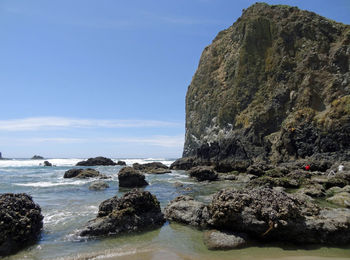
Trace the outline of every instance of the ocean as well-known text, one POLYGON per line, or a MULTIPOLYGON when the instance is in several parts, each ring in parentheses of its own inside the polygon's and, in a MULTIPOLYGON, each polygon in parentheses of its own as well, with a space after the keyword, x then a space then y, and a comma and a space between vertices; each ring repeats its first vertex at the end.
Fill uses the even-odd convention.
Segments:
MULTIPOLYGON (((64 172, 73 168, 79 168, 73 165, 84 159, 48 159, 55 167, 46 167, 42 166, 44 160, 15 159, 11 160, 0 160, 0 193, 29 193, 41 207, 44 218, 44 226, 41 237, 38 243, 4 259, 12 260, 25 259, 164 259, 247 259, 258 259, 350 259, 350 248, 332 248, 315 246, 304 248, 276 245, 261 246, 254 245, 249 248, 225 251, 208 251, 203 243, 203 231, 198 230, 190 227, 168 222, 162 227, 156 230, 145 232, 98 239, 82 239, 75 234, 89 220, 96 216, 99 204, 103 201, 116 195, 121 196, 130 189, 119 188, 117 175, 122 166, 101 166, 91 167, 110 177, 106 181, 111 187, 102 191, 89 191, 89 186, 95 179, 63 179, 64 172)), ((213 193, 225 187, 232 187, 232 182, 228 181, 199 183, 189 178, 185 171, 172 171, 171 173, 158 175, 146 174, 146 180, 151 184, 144 189, 157 196, 163 209, 169 201, 182 194, 187 194, 202 202, 209 202, 213 193)), ((129 165, 134 163, 161 162, 169 166, 175 160, 158 158, 138 159, 121 159, 129 165)), ((112 160, 118 161, 119 157, 112 160)))

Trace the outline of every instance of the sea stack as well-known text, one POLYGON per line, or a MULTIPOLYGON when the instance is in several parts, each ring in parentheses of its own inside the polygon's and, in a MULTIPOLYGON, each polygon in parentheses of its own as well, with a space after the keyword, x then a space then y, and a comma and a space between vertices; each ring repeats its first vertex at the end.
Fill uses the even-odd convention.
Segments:
MULTIPOLYGON (((288 6, 257 3, 243 11, 242 16, 229 28, 220 32, 209 46, 205 48, 200 59, 199 66, 188 89, 186 97, 186 134, 182 161, 192 163, 187 168, 197 165, 213 165, 220 171, 245 170, 251 165, 258 162, 269 163, 277 163, 306 158, 323 158, 331 160, 350 160, 350 26, 333 21, 311 12, 288 6)), ((177 167, 181 168, 181 162, 176 162, 177 167)))

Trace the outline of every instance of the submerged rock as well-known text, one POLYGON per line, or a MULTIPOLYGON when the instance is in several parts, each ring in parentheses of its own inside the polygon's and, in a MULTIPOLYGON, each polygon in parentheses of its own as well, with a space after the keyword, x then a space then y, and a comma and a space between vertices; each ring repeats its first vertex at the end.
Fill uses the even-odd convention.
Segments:
POLYGON ((137 187, 142 187, 148 185, 148 183, 149 182, 145 181, 145 175, 131 167, 125 167, 121 169, 118 174, 119 186, 122 187, 132 188, 137 187))
POLYGON ((212 181, 217 179, 218 178, 218 174, 216 173, 212 167, 208 166, 197 166, 199 167, 195 167, 190 170, 189 169, 189 173, 190 177, 196 178, 199 181, 205 181, 207 180, 212 181))
POLYGON ((153 163, 148 163, 144 164, 134 163, 133 166, 134 169, 145 173, 154 174, 161 174, 170 173, 171 171, 168 166, 165 165, 159 162, 151 162, 153 163))
POLYGON ((98 191, 106 189, 110 187, 108 184, 108 183, 101 181, 96 181, 98 182, 93 182, 89 187, 90 190, 93 190, 98 191))
POLYGON ((166 218, 171 221, 177 222, 203 228, 207 226, 207 222, 209 218, 208 207, 203 203, 196 201, 192 197, 182 195, 176 198, 169 203, 164 210, 166 218))
POLYGON ((101 157, 100 155, 100 157, 90 158, 89 159, 85 161, 81 161, 76 164, 76 166, 111 166, 117 165, 117 163, 116 163, 110 159, 105 157, 101 157))
POLYGON ((98 171, 94 169, 88 168, 86 169, 71 169, 65 172, 64 177, 65 178, 78 178, 82 179, 89 178, 97 178, 104 179, 108 178, 106 175, 102 174, 98 171))
POLYGON ((214 230, 209 230, 211 231, 206 231, 203 236, 204 238, 204 243, 207 247, 208 249, 213 250, 223 250, 236 249, 241 248, 247 245, 247 237, 245 234, 239 233, 235 233, 231 232, 214 230))
POLYGON ((95 236, 116 235, 122 233, 127 233, 140 231, 159 227, 163 225, 165 221, 164 217, 161 211, 159 202, 156 197, 147 191, 140 191, 136 189, 126 193, 120 199, 116 196, 101 203, 99 207, 99 211, 97 217, 93 220, 89 221, 87 225, 80 233, 81 236, 95 236))
POLYGON ((40 234, 40 232, 43 226, 43 217, 41 213, 41 209, 39 205, 35 204, 30 196, 24 193, 20 194, 7 193, 7 194, 0 194, 0 256, 8 255, 36 242, 40 234))

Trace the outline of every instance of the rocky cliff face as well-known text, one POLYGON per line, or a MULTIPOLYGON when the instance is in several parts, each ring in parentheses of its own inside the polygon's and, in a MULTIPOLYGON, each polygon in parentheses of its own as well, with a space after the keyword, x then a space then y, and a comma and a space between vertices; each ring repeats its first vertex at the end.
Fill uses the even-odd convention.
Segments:
POLYGON ((312 156, 325 155, 350 159, 350 26, 335 22, 310 12, 287 6, 272 6, 262 3, 257 3, 244 11, 241 17, 229 28, 219 33, 212 43, 203 51, 198 68, 188 89, 186 100, 186 136, 183 157, 193 157, 196 161, 246 166, 257 161, 280 162, 312 156))

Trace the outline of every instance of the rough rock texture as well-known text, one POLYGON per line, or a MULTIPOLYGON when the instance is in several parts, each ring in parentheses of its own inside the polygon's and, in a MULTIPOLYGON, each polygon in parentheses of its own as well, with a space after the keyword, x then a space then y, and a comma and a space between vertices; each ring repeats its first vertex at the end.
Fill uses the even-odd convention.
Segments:
POLYGON ((94 169, 88 168, 86 169, 71 169, 65 172, 64 177, 65 178, 78 178, 82 179, 89 178, 95 178, 106 179, 107 177, 106 175, 102 174, 98 171, 94 169))
POLYGON ((43 224, 43 217, 41 213, 41 208, 36 204, 35 204, 30 196, 26 194, 14 194, 9 193, 0 195, 0 256, 8 255, 17 251, 26 246, 36 242, 40 234, 43 224))
POLYGON ((329 198, 327 198, 327 201, 343 207, 347 207, 350 208, 350 193, 348 192, 340 192, 329 198))
POLYGON ((151 162, 153 163, 148 163, 144 164, 134 163, 133 166, 134 169, 145 173, 156 174, 161 174, 170 173, 169 167, 159 162, 151 162))
POLYGON ((156 197, 147 191, 140 191, 136 189, 126 193, 121 199, 116 196, 101 203, 99 207, 99 211, 97 217, 89 222, 85 228, 80 233, 81 236, 92 236, 115 235, 121 233, 126 233, 145 230, 146 229, 154 228, 162 226, 165 221, 164 217, 161 211, 159 202, 156 197))
POLYGON ((215 195, 209 207, 210 219, 208 223, 216 228, 236 232, 244 232, 256 239, 272 241, 284 241, 298 244, 303 243, 317 243, 337 245, 347 245, 350 241, 350 210, 344 209, 325 209, 321 210, 317 205, 312 202, 307 200, 299 194, 291 195, 277 189, 261 188, 256 189, 232 190, 227 189, 219 192, 215 195))
POLYGON ((199 181, 205 181, 207 180, 212 181, 217 179, 218 178, 218 174, 216 173, 212 167, 206 166, 199 166, 193 168, 188 172, 190 176, 191 177, 195 178, 199 181))
POLYGON ((96 181, 98 182, 93 182, 89 187, 90 190, 101 191, 99 190, 104 190, 110 187, 108 184, 108 183, 101 181, 96 181))
POLYGON ((119 186, 122 187, 132 188, 137 187, 142 187, 148 185, 147 181, 145 181, 145 175, 131 167, 125 167, 121 169, 118 174, 119 186))
POLYGON ((214 230, 210 230, 210 231, 205 232, 203 236, 204 238, 204 243, 207 247, 208 249, 213 250, 225 250, 241 248, 247 245, 247 236, 243 234, 214 230))
POLYGON ((88 160, 79 162, 75 165, 78 166, 97 166, 101 165, 106 166, 113 166, 118 164, 108 158, 103 157, 99 156, 101 157, 89 158, 88 160))
POLYGON ((41 160, 45 158, 39 155, 35 155, 30 159, 35 160, 41 160))
POLYGON ((192 197, 182 195, 176 198, 169 203, 164 210, 166 218, 171 221, 177 222, 203 228, 207 226, 207 222, 209 218, 208 207, 203 203, 196 201, 192 197))
POLYGON ((203 51, 198 68, 188 89, 186 100, 186 133, 183 157, 191 157, 191 160, 178 162, 173 166, 179 169, 188 165, 209 164, 219 165, 221 169, 231 170, 239 168, 243 170, 256 161, 280 162, 312 156, 350 159, 350 26, 335 22, 311 12, 301 10, 295 7, 281 6, 272 6, 262 3, 257 3, 244 11, 241 17, 229 28, 219 33, 212 43, 203 51))

